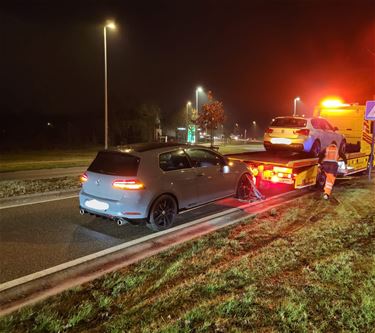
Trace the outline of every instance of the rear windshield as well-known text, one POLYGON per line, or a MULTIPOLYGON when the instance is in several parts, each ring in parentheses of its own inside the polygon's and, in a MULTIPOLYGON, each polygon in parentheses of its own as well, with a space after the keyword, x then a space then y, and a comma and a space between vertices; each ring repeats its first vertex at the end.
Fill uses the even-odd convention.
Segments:
POLYGON ((140 158, 128 154, 113 152, 99 152, 94 160, 89 167, 88 171, 105 174, 111 175, 122 176, 136 176, 137 174, 140 158))
POLYGON ((271 124, 272 127, 282 127, 293 128, 306 127, 307 122, 305 119, 295 118, 276 118, 271 124))

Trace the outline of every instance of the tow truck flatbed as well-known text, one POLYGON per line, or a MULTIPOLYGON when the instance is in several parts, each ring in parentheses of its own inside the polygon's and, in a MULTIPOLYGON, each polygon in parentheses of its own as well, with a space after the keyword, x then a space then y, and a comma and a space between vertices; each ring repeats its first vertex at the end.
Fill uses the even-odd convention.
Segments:
MULTIPOLYGON (((234 154, 227 154, 226 157, 233 160, 239 160, 247 164, 248 168, 256 178, 257 185, 264 183, 264 181, 274 183, 280 183, 294 185, 295 189, 315 185, 317 181, 321 182, 320 178, 322 175, 319 168, 318 159, 310 154, 305 152, 277 151, 259 151, 257 152, 249 152, 234 154)), ((347 173, 342 168, 341 160, 339 163, 338 177, 343 177, 367 170, 369 159, 369 155, 361 152, 346 153, 347 161, 347 173)))
POLYGON ((232 159, 240 160, 244 162, 250 162, 254 164, 269 164, 291 168, 302 167, 314 165, 318 164, 318 158, 314 157, 310 154, 305 152, 276 151, 275 151, 260 151, 256 152, 249 152, 234 154, 227 154, 226 156, 232 159))
POLYGON ((247 164, 248 168, 256 178, 256 182, 259 188, 265 182, 280 183, 292 185, 296 188, 301 188, 313 185, 315 184, 318 172, 318 158, 314 157, 310 154, 305 152, 277 151, 261 151, 257 152, 249 152, 225 155, 230 159, 235 160, 239 160, 247 164))

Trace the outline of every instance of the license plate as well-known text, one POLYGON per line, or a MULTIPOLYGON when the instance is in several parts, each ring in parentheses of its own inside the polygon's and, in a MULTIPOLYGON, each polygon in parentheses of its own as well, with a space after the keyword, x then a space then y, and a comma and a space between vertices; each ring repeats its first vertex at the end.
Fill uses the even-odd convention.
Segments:
POLYGON ((271 143, 274 144, 284 144, 289 145, 291 144, 291 140, 286 138, 271 138, 271 143))
POLYGON ((86 206, 93 209, 99 210, 103 210, 103 211, 108 209, 109 208, 109 204, 108 203, 99 201, 95 199, 91 200, 87 200, 85 203, 86 206))

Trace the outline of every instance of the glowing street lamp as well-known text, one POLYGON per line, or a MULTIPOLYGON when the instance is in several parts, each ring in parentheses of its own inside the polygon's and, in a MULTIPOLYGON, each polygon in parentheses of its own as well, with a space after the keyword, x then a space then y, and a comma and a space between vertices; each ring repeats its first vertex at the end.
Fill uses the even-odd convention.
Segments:
POLYGON ((198 104, 199 93, 203 92, 203 91, 202 87, 198 86, 200 87, 197 87, 196 92, 196 109, 198 115, 199 112, 199 102, 198 104))
POLYGON ((107 90, 108 86, 107 81, 107 43, 106 32, 107 28, 112 29, 112 30, 116 29, 114 22, 109 21, 104 27, 103 32, 104 30, 104 82, 104 88, 105 102, 104 100, 105 108, 105 149, 108 149, 108 95, 107 90))
POLYGON ((293 116, 296 116, 297 105, 297 101, 300 101, 300 97, 296 97, 295 99, 294 97, 294 107, 293 116))

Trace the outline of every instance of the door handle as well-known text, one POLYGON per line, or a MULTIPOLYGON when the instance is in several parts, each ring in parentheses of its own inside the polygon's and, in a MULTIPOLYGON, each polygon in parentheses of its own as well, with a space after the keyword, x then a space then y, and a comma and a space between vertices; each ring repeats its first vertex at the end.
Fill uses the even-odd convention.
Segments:
POLYGON ((200 173, 196 175, 198 176, 196 177, 201 177, 206 175, 204 173, 200 173))

